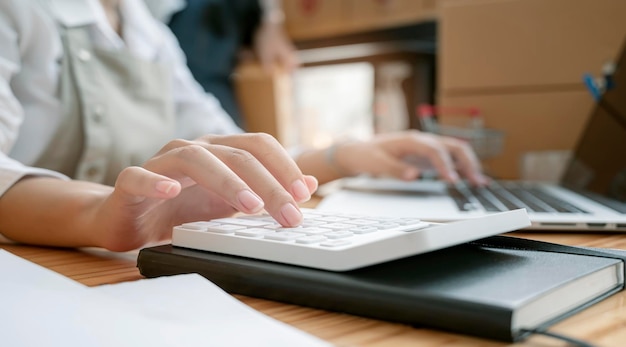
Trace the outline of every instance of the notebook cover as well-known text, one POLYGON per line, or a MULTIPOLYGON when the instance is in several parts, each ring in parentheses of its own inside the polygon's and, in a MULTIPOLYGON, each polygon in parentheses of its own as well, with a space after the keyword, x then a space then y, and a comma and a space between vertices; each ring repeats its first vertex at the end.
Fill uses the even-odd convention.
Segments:
MULTIPOLYGON (((518 341, 527 336, 528 332, 511 332, 512 312, 518 304, 565 282, 615 263, 615 259, 626 260, 626 252, 609 253, 594 249, 565 246, 510 237, 496 236, 476 242, 347 272, 332 272, 164 245, 142 249, 138 257, 138 266, 142 275, 149 277, 193 272, 201 274, 228 292, 390 321, 433 328, 505 341, 518 341)), ((622 286, 611 292, 548 322, 544 328, 622 289, 622 286)))

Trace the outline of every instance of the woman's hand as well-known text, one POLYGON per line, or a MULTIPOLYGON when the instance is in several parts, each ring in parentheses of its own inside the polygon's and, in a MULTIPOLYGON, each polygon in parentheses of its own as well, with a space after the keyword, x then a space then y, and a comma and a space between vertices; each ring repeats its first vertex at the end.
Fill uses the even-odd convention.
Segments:
POLYGON ((287 72, 291 72, 297 68, 300 64, 295 48, 293 44, 285 32, 283 28, 279 23, 263 22, 255 34, 253 47, 257 57, 266 71, 271 71, 277 66, 283 69, 287 72))
POLYGON ((298 158, 298 162, 303 172, 314 175, 323 183, 345 176, 350 176, 360 174, 369 174, 375 176, 388 176, 406 180, 412 180, 417 178, 426 170, 434 169, 443 180, 454 182, 459 179, 459 175, 469 180, 474 185, 484 185, 487 181, 481 171, 481 166, 475 154, 468 144, 458 139, 426 133, 415 130, 393 133, 381 134, 368 141, 356 141, 337 144, 332 152, 327 151, 317 151, 305 152, 298 158))
POLYGON ((476 185, 482 185, 486 183, 486 179, 482 174, 481 166, 474 152, 466 142, 450 137, 421 132, 415 130, 402 132, 377 135, 371 142, 353 143, 348 143, 337 149, 337 163, 355 173, 367 173, 378 176, 385 175, 407 180, 416 179, 425 170, 434 168, 442 179, 451 182, 457 181, 460 175, 476 185))
POLYGON ((140 247, 148 242, 167 240, 171 235, 172 227, 188 221, 205 220, 228 216, 238 211, 246 213, 257 213, 264 209, 283 226, 297 226, 303 219, 297 203, 308 200, 317 187, 317 179, 303 174, 279 143, 271 136, 264 134, 243 134, 226 136, 207 136, 195 141, 176 140, 169 143, 142 167, 129 167, 119 175, 113 191, 100 206, 96 215, 96 223, 104 226, 99 244, 108 249, 122 251, 140 247))
POLYGON ((67 247, 97 246, 116 251, 126 251, 171 238, 172 226, 187 222, 229 216, 236 212, 255 213, 264 209, 284 226, 297 226, 303 219, 296 203, 306 201, 317 188, 317 179, 303 174, 279 143, 271 136, 264 134, 241 134, 228 136, 208 136, 192 141, 175 140, 170 142, 141 167, 128 167, 119 174, 114 187, 84 181, 64 180, 41 176, 25 176, 0 197, 0 233, 15 241, 30 244, 67 247))

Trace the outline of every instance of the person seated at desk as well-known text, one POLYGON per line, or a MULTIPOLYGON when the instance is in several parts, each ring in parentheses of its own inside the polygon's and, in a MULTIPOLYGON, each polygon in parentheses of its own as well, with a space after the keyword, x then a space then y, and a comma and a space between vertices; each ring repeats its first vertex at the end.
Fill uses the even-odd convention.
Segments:
POLYGON ((283 28, 284 14, 279 0, 145 0, 146 5, 156 18, 167 24, 176 37, 187 59, 187 64, 194 77, 207 92, 213 95, 219 100, 221 105, 239 127, 246 128, 244 118, 234 91, 233 77, 237 64, 243 59, 256 58, 268 73, 277 68, 290 73, 300 64, 294 46, 283 28))
POLYGON ((367 173, 413 179, 419 176, 419 168, 407 164, 401 159, 410 155, 428 158, 446 181, 458 180, 457 171, 475 183, 483 180, 476 157, 466 144, 456 140, 413 131, 382 135, 365 142, 348 142, 322 150, 310 149, 291 155, 270 135, 242 132, 219 106, 214 97, 205 93, 191 75, 173 35, 149 14, 142 0, 87 0, 78 2, 63 0, 0 1, 0 176, 0 234, 12 241, 29 244, 71 247, 96 246, 115 251, 127 251, 170 238, 172 226, 185 222, 229 216, 236 212, 256 213, 264 209, 283 226, 298 226, 303 219, 297 202, 307 201, 321 183, 347 175, 367 173))

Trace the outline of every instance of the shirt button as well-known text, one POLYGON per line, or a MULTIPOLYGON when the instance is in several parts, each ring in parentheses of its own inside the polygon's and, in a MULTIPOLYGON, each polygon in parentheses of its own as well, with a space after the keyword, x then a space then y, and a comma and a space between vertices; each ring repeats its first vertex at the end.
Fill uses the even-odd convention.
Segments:
POLYGON ((85 49, 82 49, 77 52, 78 59, 84 62, 88 61, 90 60, 92 56, 90 52, 89 51, 85 49))
POLYGON ((101 123, 103 119, 105 112, 104 113, 104 108, 102 105, 98 104, 99 105, 95 105, 92 110, 93 112, 92 119, 93 117, 94 122, 99 123, 101 123))

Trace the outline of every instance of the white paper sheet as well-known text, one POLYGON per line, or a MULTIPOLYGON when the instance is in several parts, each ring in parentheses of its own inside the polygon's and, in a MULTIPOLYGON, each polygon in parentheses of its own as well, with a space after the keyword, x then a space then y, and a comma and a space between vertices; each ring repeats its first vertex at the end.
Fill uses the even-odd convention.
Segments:
POLYGON ((65 347, 82 346, 148 346, 152 347, 171 346, 329 346, 329 344, 254 310, 235 299, 201 276, 192 274, 142 280, 98 287, 87 287, 0 249, 0 328, 3 346, 61 346, 65 347))

